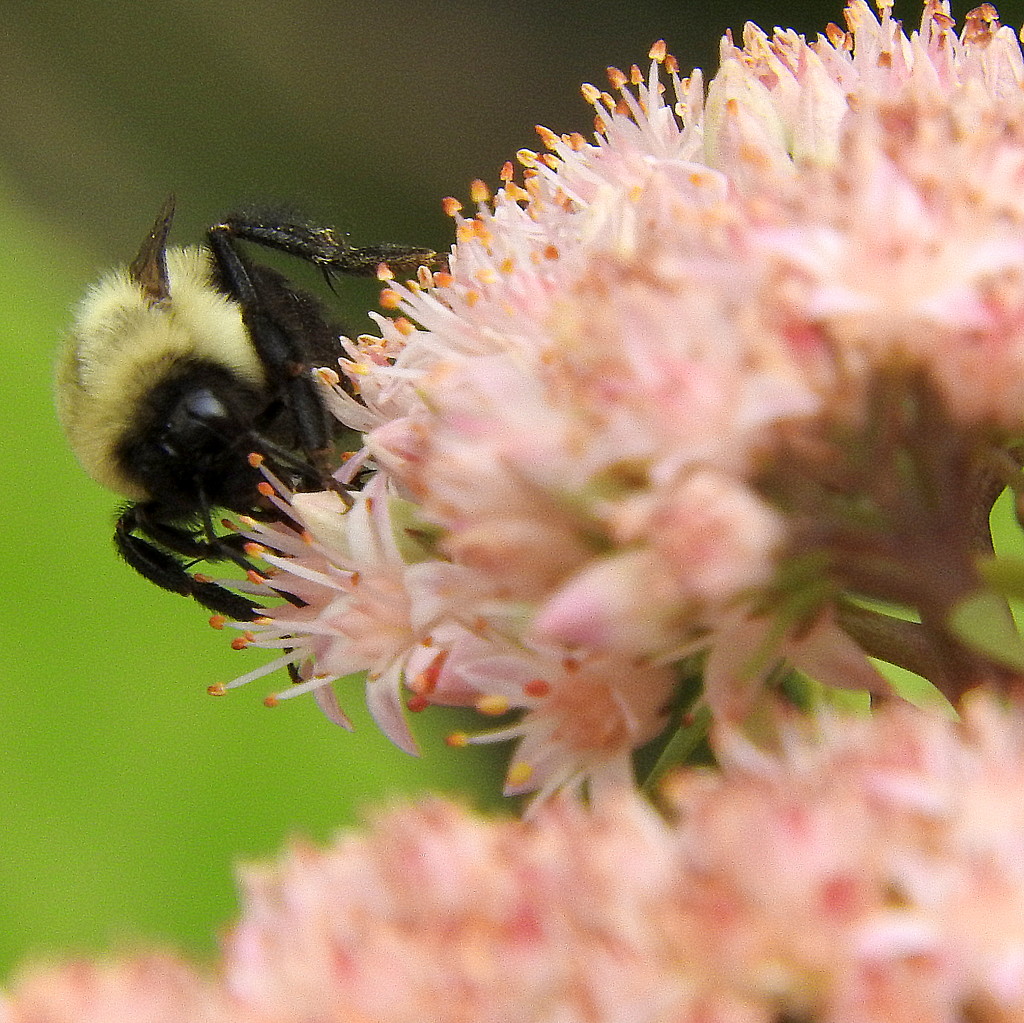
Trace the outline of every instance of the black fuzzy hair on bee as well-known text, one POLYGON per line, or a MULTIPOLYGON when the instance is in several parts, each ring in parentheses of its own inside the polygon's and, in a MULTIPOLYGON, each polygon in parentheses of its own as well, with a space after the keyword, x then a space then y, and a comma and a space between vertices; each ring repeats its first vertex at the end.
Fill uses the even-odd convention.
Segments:
POLYGON ((399 273, 437 264, 436 254, 429 249, 397 245, 353 248, 332 230, 295 217, 253 212, 229 217, 208 229, 204 247, 166 248, 174 209, 173 197, 166 202, 133 263, 100 279, 82 300, 57 368, 57 406, 66 435, 83 468, 98 482, 129 499, 115 528, 115 546, 128 564, 158 587, 191 597, 209 609, 237 619, 251 619, 259 613, 259 603, 189 573, 195 562, 229 560, 249 570, 237 534, 218 535, 212 522, 215 508, 265 518, 268 507, 256 488, 262 478, 247 456, 254 451, 298 489, 329 489, 331 456, 341 428, 329 415, 311 367, 335 364, 342 352, 338 329, 329 322, 320 302, 277 271, 248 259, 239 241, 283 251, 320 268, 329 279, 338 274, 373 276, 382 262, 399 273))

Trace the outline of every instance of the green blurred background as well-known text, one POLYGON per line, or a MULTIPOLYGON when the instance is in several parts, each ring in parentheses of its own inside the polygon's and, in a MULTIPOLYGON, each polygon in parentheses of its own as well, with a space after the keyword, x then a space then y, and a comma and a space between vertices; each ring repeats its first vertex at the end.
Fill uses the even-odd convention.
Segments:
MULTIPOLYGON (((357 687, 342 701, 359 723, 355 736, 330 726, 307 700, 265 711, 260 697, 284 677, 211 700, 205 688, 256 666, 258 653, 231 653, 226 636, 206 628, 202 609, 153 588, 116 560, 109 541, 117 501, 85 478, 65 448, 51 412, 50 365, 70 307, 96 272, 132 256, 167 192, 178 195, 174 241, 198 241, 204 225, 247 201, 283 201, 349 232, 353 242, 402 241, 448 248, 451 224, 441 213, 442 196, 466 197, 473 177, 496 183, 498 169, 521 146, 537 147, 533 126, 588 131, 591 116, 577 89, 584 79, 603 84, 606 64, 644 63, 650 43, 663 36, 684 67, 713 67, 721 32, 749 20, 812 32, 841 16, 840 5, 755 2, 710 7, 703 3, 500 3, 192 2, 138 4, 60 0, 6 0, 0 18, 0 322, 4 551, 3 712, 0 716, 0 977, 20 960, 62 950, 93 951, 154 940, 206 955, 234 911, 233 860, 272 854, 291 833, 323 839, 368 803, 426 791, 467 791, 481 804, 496 806, 500 771, 490 751, 447 751, 438 737, 452 726, 416 719, 427 757, 419 762, 391 749, 366 721, 357 687)), ((339 290, 350 328, 362 331, 377 288, 343 281, 339 290)), ((905 4, 897 13, 916 24, 920 8, 905 4)), ((1018 24, 1021 5, 1001 13, 1018 24)))

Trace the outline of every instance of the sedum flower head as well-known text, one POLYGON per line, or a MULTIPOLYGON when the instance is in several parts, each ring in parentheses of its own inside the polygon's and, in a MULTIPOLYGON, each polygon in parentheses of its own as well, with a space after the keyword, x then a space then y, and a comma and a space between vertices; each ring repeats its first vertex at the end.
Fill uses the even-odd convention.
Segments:
POLYGON ((981 599, 986 619, 1013 628, 1001 594, 987 591, 988 512, 1004 484, 1018 485, 1024 406, 1024 70, 1019 44, 987 4, 973 12, 959 35, 944 3, 928 2, 915 32, 858 0, 816 40, 746 26, 741 44, 723 39, 720 69, 705 88, 699 71, 684 79, 662 43, 653 47, 648 71, 608 69, 609 89, 583 86, 596 118, 592 137, 539 129, 545 152, 521 151, 494 194, 477 181, 471 210, 447 201, 457 231, 447 270, 385 287, 379 336, 346 341, 346 359, 320 376, 340 421, 365 434, 365 446, 338 478, 370 480, 350 511, 334 498, 280 495, 283 512, 312 542, 303 547, 287 526, 248 527, 269 551, 273 591, 291 599, 249 630, 248 642, 286 650, 281 660, 340 722, 328 683, 362 669, 376 720, 403 749, 415 748, 402 714, 402 685, 413 692, 413 707, 454 702, 492 715, 519 712, 514 724, 466 741, 519 738, 508 791, 578 787, 628 775, 630 754, 665 727, 682 677, 702 672, 704 698, 720 721, 748 718, 766 686, 797 671, 828 686, 889 692, 870 656, 922 673, 952 700, 980 681, 1005 684, 1024 664, 997 654, 961 613, 981 599))
POLYGON ((1000 1023, 1024 1019, 1024 724, 1019 711, 977 694, 966 702, 961 725, 895 705, 870 718, 779 716, 780 749, 767 755, 731 726, 722 729, 720 770, 679 772, 663 790, 664 817, 628 790, 589 813, 568 799, 549 802, 530 822, 485 820, 438 801, 381 812, 363 833, 344 834, 326 849, 296 843, 278 863, 242 868, 242 915, 228 933, 212 980, 167 955, 144 955, 100 965, 81 961, 31 970, 15 980, 0 1010, 5 1023, 188 1019, 215 1022, 305 1023, 311 1020, 373 1020, 379 1023, 551 1020, 596 1023, 825 1021, 935 1023, 963 1019, 1000 1023))
POLYGON ((963 727, 899 707, 869 719, 782 720, 782 750, 766 756, 734 729, 720 736, 721 773, 691 771, 677 775, 665 790, 668 821, 628 794, 589 815, 562 801, 532 823, 475 821, 448 805, 432 804, 383 815, 365 838, 348 837, 326 853, 300 846, 276 867, 244 871, 245 910, 228 943, 224 977, 231 994, 277 1018, 471 1019, 770 1020, 786 1017, 856 1020, 1024 1019, 1024 877, 1020 867, 1024 841, 1024 749, 1020 716, 983 697, 968 704, 963 727))
POLYGON ((145 952, 119 960, 100 962, 79 959, 48 967, 39 966, 22 972, 13 995, 6 999, 0 996, 0 1018, 6 1023, 56 1023, 73 1020, 77 1023, 176 1023, 185 1019, 191 1023, 239 1023, 252 1019, 240 1004, 231 1004, 200 971, 168 952, 145 952))

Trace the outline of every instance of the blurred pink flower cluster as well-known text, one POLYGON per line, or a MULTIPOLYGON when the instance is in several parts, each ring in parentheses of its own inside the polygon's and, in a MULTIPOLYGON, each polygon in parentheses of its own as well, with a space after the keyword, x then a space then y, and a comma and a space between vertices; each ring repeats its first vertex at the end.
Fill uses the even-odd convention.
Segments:
POLYGON ((530 821, 484 821, 446 803, 430 803, 383 812, 362 834, 343 834, 327 850, 296 844, 278 864, 243 868, 243 907, 212 977, 167 954, 140 955, 103 964, 81 961, 27 971, 15 980, 0 1013, 2 1023, 146 1023, 184 1019, 205 1023, 304 1023, 337 1020, 395 1023, 551 1020, 594 1023, 772 1023, 781 1019, 841 1020, 845 1023, 938 1023, 1024 1020, 1024 719, 993 700, 972 695, 959 725, 896 705, 870 718, 781 717, 779 753, 766 755, 732 727, 721 730, 719 772, 681 772, 665 787, 663 816, 628 790, 591 813, 569 800, 551 801, 530 821))
MULTIPOLYGON (((1024 421, 1024 64, 1017 39, 984 4, 958 34, 945 4, 929 0, 916 32, 854 0, 845 21, 810 43, 792 31, 745 28, 742 48, 724 39, 719 70, 706 86, 699 71, 684 79, 661 43, 652 48, 649 71, 609 69, 610 91, 583 87, 596 115, 595 135, 540 133, 546 152, 521 151, 494 194, 477 182, 471 212, 448 200, 458 235, 446 269, 385 287, 379 336, 346 341, 347 359, 319 373, 338 419, 365 435, 365 446, 338 473, 362 484, 351 509, 335 494, 291 495, 274 479, 266 487, 290 524, 244 524, 270 571, 255 593, 288 593, 305 603, 272 606, 241 642, 284 652, 237 683, 290 663, 301 681, 281 698, 312 690, 331 718, 345 725, 332 683, 365 671, 368 703, 383 731, 403 749, 416 750, 404 711, 433 703, 472 706, 491 718, 516 711, 513 723, 453 741, 517 740, 506 791, 607 790, 629 779, 631 753, 666 729, 681 676, 699 671, 706 703, 720 722, 749 718, 770 681, 796 671, 826 686, 889 693, 871 655, 923 674, 953 701, 978 682, 1009 684, 1017 675, 956 614, 987 589, 980 565, 992 552, 987 516, 1000 489, 1021 484, 1017 443, 1024 421)), ((998 592, 992 620, 1010 622, 998 592)))

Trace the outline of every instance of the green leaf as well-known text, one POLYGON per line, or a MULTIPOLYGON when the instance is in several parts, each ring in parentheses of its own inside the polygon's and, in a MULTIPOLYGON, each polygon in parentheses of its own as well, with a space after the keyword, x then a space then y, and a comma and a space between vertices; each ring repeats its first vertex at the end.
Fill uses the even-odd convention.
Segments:
POLYGON ((1024 600, 1024 559, 1014 557, 1000 556, 982 560, 978 565, 981 575, 992 590, 1004 597, 1024 600))
POLYGON ((668 742, 644 783, 644 792, 648 795, 655 794, 659 784, 669 771, 686 763, 690 757, 707 735, 711 722, 711 710, 704 704, 688 716, 668 742))
POLYGON ((968 597, 955 607, 950 616, 948 624, 953 635, 973 650, 999 663, 1020 671, 1024 671, 1024 643, 1002 595, 991 590, 981 590, 968 597))

